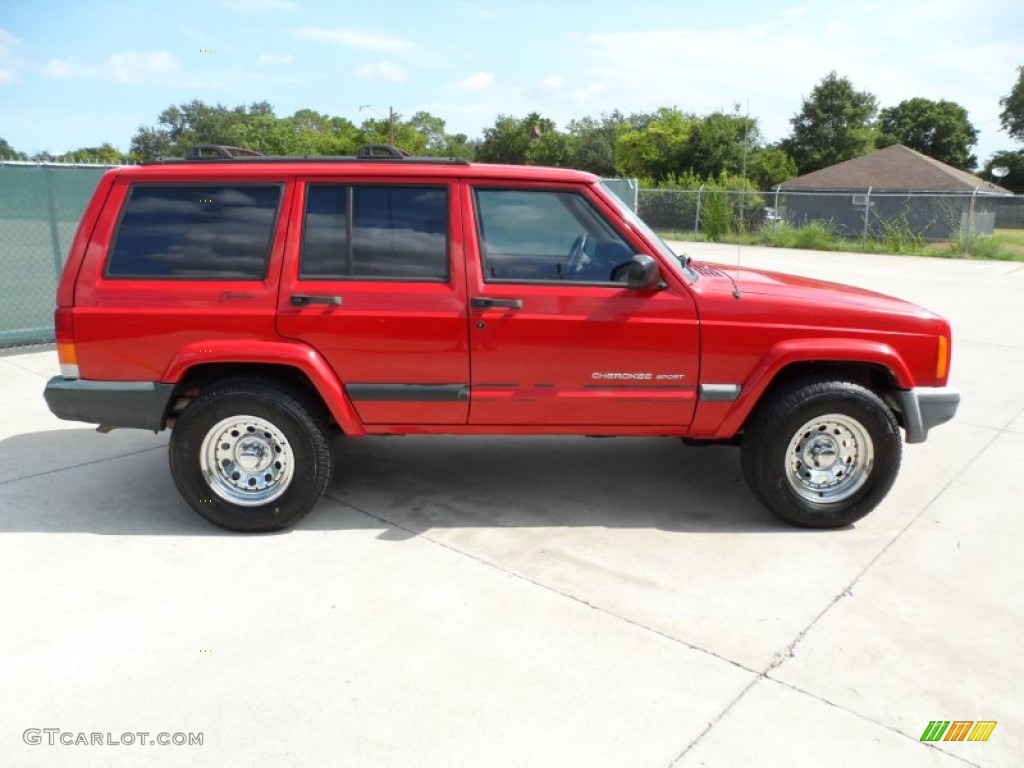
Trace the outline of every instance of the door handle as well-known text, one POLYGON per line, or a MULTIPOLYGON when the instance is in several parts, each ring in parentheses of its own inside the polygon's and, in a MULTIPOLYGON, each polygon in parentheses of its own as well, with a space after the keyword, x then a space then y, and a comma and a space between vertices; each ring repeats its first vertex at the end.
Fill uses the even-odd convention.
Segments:
POLYGON ((522 300, 516 299, 499 299, 484 297, 473 297, 470 302, 471 307, 475 309, 498 308, 521 309, 523 305, 522 300))
POLYGON ((292 294, 290 298, 290 303, 294 306, 308 306, 314 304, 322 304, 334 306, 342 306, 342 298, 339 296, 313 295, 292 294))

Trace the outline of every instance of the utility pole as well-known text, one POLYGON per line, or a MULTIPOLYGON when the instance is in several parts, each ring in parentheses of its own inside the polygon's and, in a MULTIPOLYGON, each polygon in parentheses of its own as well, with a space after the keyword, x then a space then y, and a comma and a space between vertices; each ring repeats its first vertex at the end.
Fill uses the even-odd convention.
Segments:
MULTIPOLYGON (((393 109, 390 105, 388 109, 389 144, 394 146, 394 120, 396 115, 393 109)), ((368 104, 358 106, 359 111, 366 109, 373 109, 377 110, 381 108, 368 104)))

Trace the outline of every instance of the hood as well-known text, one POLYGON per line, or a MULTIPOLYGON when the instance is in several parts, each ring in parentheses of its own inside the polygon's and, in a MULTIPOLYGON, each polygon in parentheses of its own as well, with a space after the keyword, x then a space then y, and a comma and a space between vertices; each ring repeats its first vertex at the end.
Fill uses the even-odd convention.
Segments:
POLYGON ((724 290, 730 293, 738 286, 741 295, 764 296, 790 300, 805 305, 824 304, 834 307, 840 305, 872 311, 907 313, 931 316, 931 313, 909 302, 880 293, 852 286, 766 270, 720 265, 704 262, 692 262, 690 266, 699 274, 698 288, 700 292, 717 293, 724 290))

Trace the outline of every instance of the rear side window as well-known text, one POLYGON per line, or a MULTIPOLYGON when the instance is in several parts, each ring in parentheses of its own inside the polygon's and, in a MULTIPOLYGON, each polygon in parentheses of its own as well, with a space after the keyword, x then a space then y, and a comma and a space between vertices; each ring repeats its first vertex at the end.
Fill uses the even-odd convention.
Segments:
POLYGON ((307 279, 347 279, 447 281, 449 274, 448 243, 448 193, 446 187, 312 184, 307 187, 300 270, 300 277, 307 279))
POLYGON ((282 185, 133 185, 117 231, 106 271, 107 276, 117 278, 264 279, 275 224, 280 203, 282 185))

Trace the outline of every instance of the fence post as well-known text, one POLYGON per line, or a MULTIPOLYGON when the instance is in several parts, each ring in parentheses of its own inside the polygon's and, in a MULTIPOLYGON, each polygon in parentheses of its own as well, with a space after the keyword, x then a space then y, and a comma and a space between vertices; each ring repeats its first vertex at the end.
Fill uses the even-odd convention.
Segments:
POLYGON ((975 200, 979 187, 976 186, 971 195, 966 225, 966 231, 964 239, 963 255, 970 256, 970 243, 971 239, 975 200))
POLYGON ((871 205, 871 192, 874 186, 869 186, 866 195, 864 218, 863 237, 864 242, 867 242, 869 235, 869 220, 871 205))
POLYGON ((44 178, 44 183, 49 221, 50 238, 51 242, 55 272, 58 281, 63 269, 63 255, 59 237, 57 208, 51 176, 53 169, 45 165, 42 169, 44 178))
POLYGON ((704 187, 703 182, 697 192, 697 199, 695 216, 694 233, 696 237, 699 233, 699 228, 701 208, 702 191, 704 187))

